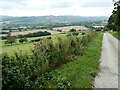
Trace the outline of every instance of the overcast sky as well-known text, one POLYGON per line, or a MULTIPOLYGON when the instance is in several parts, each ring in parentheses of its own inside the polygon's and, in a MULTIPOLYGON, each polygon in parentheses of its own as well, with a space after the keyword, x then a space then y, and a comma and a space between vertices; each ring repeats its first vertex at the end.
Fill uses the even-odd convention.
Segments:
POLYGON ((35 16, 52 15, 71 15, 88 16, 110 16, 114 7, 113 6, 114 4, 112 0, 0 0, 0 14, 2 15, 19 16, 35 16))

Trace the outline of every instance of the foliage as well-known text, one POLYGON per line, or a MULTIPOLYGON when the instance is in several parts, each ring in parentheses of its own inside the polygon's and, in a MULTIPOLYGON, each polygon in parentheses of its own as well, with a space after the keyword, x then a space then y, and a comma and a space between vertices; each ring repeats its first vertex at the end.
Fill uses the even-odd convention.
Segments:
POLYGON ((63 30, 59 29, 56 31, 63 32, 61 31, 63 30))
POLYGON ((38 39, 31 40, 30 42, 37 42, 41 40, 42 40, 42 38, 38 38, 38 39))
POLYGON ((11 34, 8 34, 7 39, 5 42, 5 44, 11 44, 11 45, 16 42, 16 38, 15 37, 10 35, 11 34))
POLYGON ((52 37, 47 37, 47 39, 52 39, 52 37))
POLYGON ((120 32, 110 32, 111 34, 119 40, 120 40, 120 32))
POLYGON ((107 27, 112 30, 116 30, 119 31, 120 27, 120 1, 116 2, 115 1, 114 8, 114 9, 111 16, 109 18, 107 27))
POLYGON ((98 25, 102 24, 101 22, 108 19, 106 18, 108 17, 88 17, 72 16, 39 16, 35 17, 37 16, 27 17, 14 17, 6 16, 2 16, 2 20, 3 22, 6 21, 10 21, 8 20, 12 21, 8 23, 3 23, 2 28, 2 30, 9 30, 14 28, 16 29, 20 29, 18 28, 22 29, 22 32, 24 28, 21 27, 25 27, 26 30, 30 29, 51 29, 55 27, 69 26, 72 25, 84 25, 88 27, 89 28, 93 26, 95 24, 100 24, 98 25))
POLYGON ((80 34, 76 32, 75 32, 73 33, 72 34, 72 35, 76 35, 76 36, 80 34))
POLYGON ((46 80, 57 81, 57 87, 60 88, 68 87, 72 84, 68 81, 66 81, 66 79, 59 76, 59 78, 57 78, 54 76, 52 76, 49 74, 46 75, 47 72, 49 72, 54 69, 61 66, 66 63, 72 60, 78 56, 82 56, 85 52, 85 49, 86 47, 93 39, 97 35, 96 32, 88 32, 90 33, 86 33, 85 36, 81 37, 71 35, 66 38, 59 38, 58 36, 58 43, 54 44, 52 40, 50 39, 45 38, 36 43, 34 49, 32 50, 32 54, 25 54, 20 51, 19 53, 15 53, 14 56, 9 57, 7 54, 3 54, 2 57, 2 76, 3 90, 9 90, 7 89, 14 90, 18 89, 21 90, 25 89, 24 90, 33 89, 37 90, 41 88, 45 88, 48 83, 46 80))
MULTIPOLYGON (((76 88, 80 88, 78 89, 83 90, 89 89, 87 90, 92 90, 92 86, 94 81, 94 78, 97 73, 99 70, 99 60, 101 51, 101 47, 103 34, 102 33, 98 33, 100 34, 94 39, 89 44, 86 48, 85 50, 85 54, 83 56, 79 56, 74 60, 65 64, 59 68, 57 68, 54 72, 54 69, 51 73, 57 77, 54 78, 60 78, 58 77, 65 78, 63 79, 71 85, 66 87, 72 89, 76 88), (59 73, 56 73, 57 72, 59 73)), ((51 87, 56 86, 57 86, 58 82, 56 80, 53 84, 53 82, 47 86, 51 87)), ((66 85, 65 83, 64 85, 66 85)))
POLYGON ((26 37, 24 38, 20 38, 19 41, 20 43, 27 42, 28 42, 27 38, 26 37))
POLYGON ((69 31, 70 32, 76 32, 76 28, 75 30, 74 28, 69 31))
POLYGON ((7 36, 1 36, 1 40, 3 40, 7 39, 7 36))
POLYGON ((35 37, 44 36, 51 35, 51 33, 46 31, 42 32, 43 31, 38 31, 40 32, 29 33, 25 35, 21 35, 17 36, 20 38, 27 37, 35 37))

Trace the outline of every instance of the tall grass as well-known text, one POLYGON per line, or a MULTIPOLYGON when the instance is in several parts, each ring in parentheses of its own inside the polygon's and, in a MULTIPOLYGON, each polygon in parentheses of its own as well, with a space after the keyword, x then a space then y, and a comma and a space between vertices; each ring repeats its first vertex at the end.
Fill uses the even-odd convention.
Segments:
POLYGON ((48 72, 72 60, 74 60, 74 58, 78 56, 82 56, 85 52, 85 49, 89 43, 90 42, 97 36, 97 33, 95 32, 91 32, 87 33, 81 37, 81 36, 71 34, 71 35, 65 37, 67 38, 62 38, 58 37, 58 42, 56 43, 52 43, 54 42, 50 39, 44 38, 46 39, 41 39, 39 42, 34 45, 34 49, 32 50, 32 54, 24 54, 21 52, 17 53, 16 52, 14 56, 10 57, 6 54, 3 54, 2 59, 2 73, 3 77, 2 78, 3 86, 3 90, 8 90, 8 89, 12 90, 21 89, 27 90, 30 89, 34 89, 45 88, 46 83, 46 79, 50 79, 51 76, 48 75, 50 74, 44 75, 48 72))
POLYGON ((119 31, 117 32, 113 31, 115 32, 110 32, 113 36, 119 40, 120 40, 120 32, 119 31))

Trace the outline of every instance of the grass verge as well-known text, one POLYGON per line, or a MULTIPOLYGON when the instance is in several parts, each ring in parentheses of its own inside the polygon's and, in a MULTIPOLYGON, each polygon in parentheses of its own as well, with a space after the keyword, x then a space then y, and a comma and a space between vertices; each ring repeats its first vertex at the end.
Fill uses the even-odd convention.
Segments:
POLYGON ((53 75, 51 76, 55 76, 56 79, 52 81, 48 81, 48 83, 46 87, 51 88, 57 88, 57 87, 61 88, 65 88, 66 86, 71 88, 92 88, 92 86, 93 80, 95 76, 98 71, 99 67, 99 60, 101 48, 102 39, 103 35, 101 32, 87 47, 86 50, 86 54, 84 56, 80 56, 75 59, 77 60, 75 60, 63 65, 63 66, 51 72, 49 72, 53 75), (64 84, 66 83, 67 85, 64 84))
POLYGON ((120 40, 120 32, 117 32, 113 31, 115 32, 110 32, 110 34, 111 34, 119 40, 120 40))

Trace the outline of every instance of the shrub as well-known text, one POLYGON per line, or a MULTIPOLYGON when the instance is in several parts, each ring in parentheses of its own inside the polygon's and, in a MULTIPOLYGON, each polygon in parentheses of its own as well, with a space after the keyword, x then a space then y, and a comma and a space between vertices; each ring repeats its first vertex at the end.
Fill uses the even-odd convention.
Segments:
POLYGON ((30 37, 35 37, 44 36, 51 35, 51 33, 46 31, 42 32, 43 31, 38 31, 40 32, 29 33, 25 35, 20 35, 16 36, 19 38, 30 37))
POLYGON ((31 40, 30 42, 37 42, 41 40, 42 40, 42 38, 38 38, 38 39, 31 40))
POLYGON ((81 35, 85 35, 85 32, 82 32, 81 35))
POLYGON ((76 28, 75 30, 74 28, 69 31, 70 32, 76 32, 76 28))
POLYGON ((31 33, 24 35, 27 37, 32 37, 45 36, 50 35, 52 34, 46 31, 42 32, 41 31, 39 32, 31 33))
POLYGON ((79 33, 75 32, 71 34, 75 35, 79 35, 79 33))
POLYGON ((11 44, 11 45, 16 42, 16 38, 13 36, 9 36, 5 42, 5 44, 11 44))
POLYGON ((47 39, 52 39, 52 37, 47 37, 47 39))
POLYGON ((1 36, 1 40, 3 40, 7 39, 7 36, 1 36))
POLYGON ((21 43, 25 42, 24 41, 24 39, 22 38, 18 41, 21 43))
POLYGON ((62 30, 61 29, 57 29, 57 31, 62 32, 62 30))
POLYGON ((26 42, 28 42, 27 38, 26 37, 24 38, 19 39, 20 44, 21 43, 26 42))

